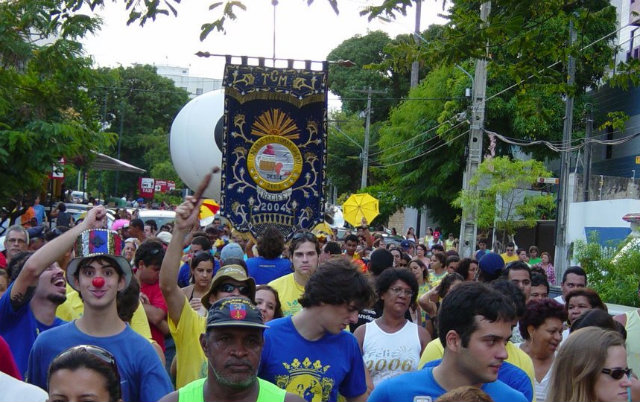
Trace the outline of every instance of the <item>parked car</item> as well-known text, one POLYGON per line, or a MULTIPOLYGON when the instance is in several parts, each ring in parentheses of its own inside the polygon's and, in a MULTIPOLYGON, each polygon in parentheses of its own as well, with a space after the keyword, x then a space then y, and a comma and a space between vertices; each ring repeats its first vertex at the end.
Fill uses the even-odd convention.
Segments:
POLYGON ((156 223, 158 228, 167 223, 173 223, 175 220, 175 211, 163 210, 143 209, 139 209, 139 217, 142 221, 146 221, 152 218, 156 223))

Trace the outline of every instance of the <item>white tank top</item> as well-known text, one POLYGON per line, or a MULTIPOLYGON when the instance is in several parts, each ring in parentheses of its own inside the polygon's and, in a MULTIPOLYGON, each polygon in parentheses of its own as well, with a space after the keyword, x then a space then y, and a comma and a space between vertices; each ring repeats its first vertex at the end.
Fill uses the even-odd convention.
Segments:
POLYGON ((409 321, 398 331, 394 333, 389 333, 385 332, 379 327, 375 321, 366 324, 366 330, 363 345, 363 357, 365 365, 370 373, 375 386, 383 380, 408 372, 417 370, 420 357, 421 347, 417 325, 409 321))

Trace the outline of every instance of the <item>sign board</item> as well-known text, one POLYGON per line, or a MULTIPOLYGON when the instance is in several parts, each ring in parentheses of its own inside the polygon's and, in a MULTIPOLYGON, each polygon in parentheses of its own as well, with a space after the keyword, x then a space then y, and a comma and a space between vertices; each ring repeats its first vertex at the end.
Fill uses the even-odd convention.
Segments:
POLYGON ((539 177, 537 180, 538 183, 545 184, 559 184, 559 179, 557 178, 549 178, 539 177))
POLYGON ((152 178, 139 178, 139 182, 138 184, 141 197, 146 198, 153 198, 155 188, 154 184, 155 180, 152 178))
POLYGON ((636 156, 635 159, 635 164, 639 164, 640 166, 640 156, 636 156))
POLYGON ((64 180, 64 169, 65 159, 61 158, 58 162, 52 165, 52 170, 50 175, 49 176, 50 179, 59 180, 64 180))

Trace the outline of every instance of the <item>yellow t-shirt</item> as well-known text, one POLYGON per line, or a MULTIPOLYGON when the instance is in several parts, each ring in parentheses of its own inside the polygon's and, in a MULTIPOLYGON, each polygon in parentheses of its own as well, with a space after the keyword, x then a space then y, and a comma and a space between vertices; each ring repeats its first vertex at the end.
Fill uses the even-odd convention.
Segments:
POLYGON ((274 288, 278 292, 284 317, 285 316, 290 316, 300 311, 302 307, 297 300, 304 294, 304 286, 299 285, 294 278, 294 274, 292 273, 276 279, 268 283, 268 285, 274 288))
POLYGON ((514 253, 513 256, 509 257, 506 252, 502 254, 500 254, 500 255, 504 261, 505 265, 505 266, 510 263, 515 261, 519 260, 519 259, 518 255, 514 253))
MULTIPOLYGON (((511 342, 507 342, 505 347, 508 354, 506 361, 518 367, 524 371, 530 379, 532 386, 532 390, 535 390, 535 372, 531 358, 517 346, 511 342)), ((422 369, 426 363, 434 360, 441 359, 444 353, 444 349, 438 337, 427 344, 423 352, 418 365, 419 369, 422 369)), ((533 398, 532 402, 536 402, 535 393, 533 391, 533 398)))
MULTIPOLYGON (((61 319, 67 321, 71 321, 79 318, 83 315, 84 309, 84 305, 79 293, 67 284, 67 299, 63 304, 59 305, 56 311, 56 316, 61 319)), ((135 311, 129 324, 133 330, 151 342, 153 342, 147 316, 141 303, 139 303, 137 308, 135 311)))
POLYGON ((176 389, 180 388, 195 380, 206 377, 207 373, 207 360, 199 341, 200 335, 205 332, 206 326, 206 318, 198 314, 190 305, 185 295, 185 300, 177 328, 171 317, 168 320, 168 325, 176 347, 176 389))

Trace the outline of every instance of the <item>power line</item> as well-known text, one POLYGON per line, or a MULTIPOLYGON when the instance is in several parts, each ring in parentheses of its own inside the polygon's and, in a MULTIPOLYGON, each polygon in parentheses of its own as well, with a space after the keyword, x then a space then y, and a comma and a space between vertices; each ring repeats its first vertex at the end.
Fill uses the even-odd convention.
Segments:
MULTIPOLYGON (((391 154, 384 154, 379 158, 382 159, 388 159, 405 152, 411 149, 421 145, 424 145, 435 139, 441 139, 441 136, 463 124, 468 123, 467 121, 462 121, 448 129, 446 132, 440 135, 437 135, 428 139, 421 143, 415 145, 409 148, 397 151, 391 154)), ((388 150, 386 148, 385 152, 388 150)))
POLYGON ((467 130, 448 141, 440 145, 411 158, 401 161, 375 167, 386 168, 405 163, 411 161, 429 154, 453 142, 462 136, 468 134, 471 130, 467 130))

